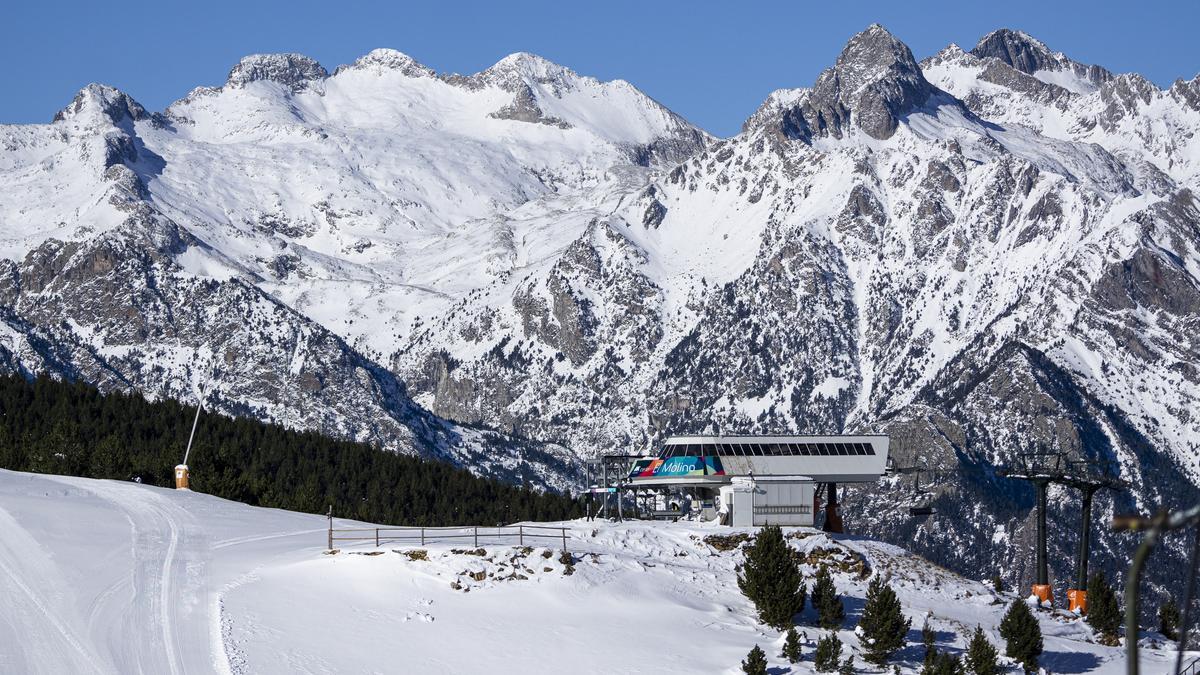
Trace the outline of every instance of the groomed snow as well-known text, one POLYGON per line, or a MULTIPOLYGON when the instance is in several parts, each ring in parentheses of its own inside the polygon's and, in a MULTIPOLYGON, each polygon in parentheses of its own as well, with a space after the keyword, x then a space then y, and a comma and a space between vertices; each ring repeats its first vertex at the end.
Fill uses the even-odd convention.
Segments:
MULTIPOLYGON (((557 542, 530 543, 530 548, 484 544, 483 556, 453 551, 470 545, 354 547, 326 556, 324 517, 247 506, 204 495, 120 482, 46 476, 0 471, 0 654, 0 671, 28 673, 511 673, 548 672, 677 673, 733 672, 751 646, 761 644, 777 672, 812 673, 812 650, 819 631, 806 624, 805 660, 793 668, 779 658, 782 636, 757 624, 735 581, 740 552, 719 552, 703 541, 706 536, 734 532, 709 524, 568 522, 575 570, 568 576, 557 542), (413 560, 402 551, 423 549, 428 560, 413 560)), ((888 545, 799 528, 790 532, 792 545, 811 559, 823 556, 848 567, 834 577, 846 600, 849 627, 861 612, 866 582, 853 568, 860 559, 874 572, 889 573, 915 628, 895 661, 906 673, 918 671, 923 654, 919 630, 928 612, 941 648, 961 652, 968 631, 979 623, 997 643, 996 627, 1006 603, 982 583, 966 580, 888 545)), ((1042 664, 1058 673, 1123 673, 1121 650, 1091 643, 1089 629, 1076 619, 1039 612, 1047 644, 1042 664)), ((1147 672, 1156 672, 1170 659, 1167 651, 1146 650, 1147 672)), ((856 651, 858 642, 852 630, 842 630, 841 640, 856 651)))

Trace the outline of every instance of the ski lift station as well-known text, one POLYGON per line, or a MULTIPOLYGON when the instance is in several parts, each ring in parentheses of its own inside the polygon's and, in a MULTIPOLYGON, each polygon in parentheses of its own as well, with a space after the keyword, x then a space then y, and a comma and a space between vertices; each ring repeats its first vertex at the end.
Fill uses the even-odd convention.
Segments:
POLYGON ((739 527, 769 524, 815 526, 824 501, 823 528, 835 532, 842 531, 837 499, 838 483, 876 483, 887 469, 889 438, 883 435, 835 436, 678 436, 665 439, 658 456, 621 456, 601 459, 589 466, 589 484, 606 493, 632 492, 636 510, 639 495, 672 493, 686 496, 692 504, 700 504, 696 514, 705 519, 720 517, 723 524, 739 527), (609 470, 624 464, 628 473, 609 470))

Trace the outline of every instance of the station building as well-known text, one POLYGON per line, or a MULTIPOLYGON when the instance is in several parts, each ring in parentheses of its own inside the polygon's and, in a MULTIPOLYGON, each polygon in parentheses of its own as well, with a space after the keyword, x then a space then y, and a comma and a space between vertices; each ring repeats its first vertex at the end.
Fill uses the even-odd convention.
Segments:
POLYGON ((768 524, 814 526, 824 501, 823 527, 828 531, 842 532, 837 499, 838 483, 875 483, 886 472, 890 438, 882 435, 836 436, 676 436, 665 440, 658 456, 634 458, 624 486, 636 492, 643 489, 682 490, 700 501, 701 517, 711 518, 719 515, 723 523, 733 526, 755 526, 768 524))

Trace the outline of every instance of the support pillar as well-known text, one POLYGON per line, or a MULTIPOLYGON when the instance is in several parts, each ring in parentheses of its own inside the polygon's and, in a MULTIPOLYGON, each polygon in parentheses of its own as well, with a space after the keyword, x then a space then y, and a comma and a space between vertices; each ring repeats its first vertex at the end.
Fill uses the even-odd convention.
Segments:
POLYGON ((1081 488, 1082 492, 1081 525, 1076 567, 1076 578, 1074 586, 1068 593, 1069 610, 1083 614, 1087 613, 1087 601, 1088 561, 1090 550, 1090 526, 1092 499, 1098 487, 1089 485, 1081 488))
POLYGON ((837 483, 831 482, 827 484, 827 496, 825 508, 826 512, 823 528, 824 532, 837 533, 843 533, 843 527, 842 519, 839 512, 837 497, 837 483))
POLYGON ((1032 588, 1032 594, 1042 602, 1053 602, 1053 593, 1048 581, 1046 519, 1048 480, 1035 480, 1035 485, 1037 492, 1037 509, 1036 562, 1036 581, 1032 588))

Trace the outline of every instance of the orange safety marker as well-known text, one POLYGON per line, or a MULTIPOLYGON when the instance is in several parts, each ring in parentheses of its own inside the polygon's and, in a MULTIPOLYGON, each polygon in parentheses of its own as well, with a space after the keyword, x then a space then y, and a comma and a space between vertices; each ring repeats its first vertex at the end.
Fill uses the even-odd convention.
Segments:
POLYGON ((1067 591, 1069 610, 1081 614, 1087 614, 1087 591, 1079 589, 1071 589, 1067 591))
POLYGON ((1053 602, 1053 598, 1052 587, 1048 584, 1032 584, 1032 594, 1041 602, 1053 602))

